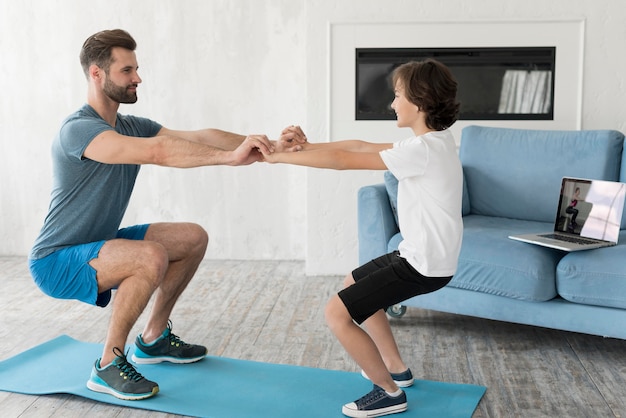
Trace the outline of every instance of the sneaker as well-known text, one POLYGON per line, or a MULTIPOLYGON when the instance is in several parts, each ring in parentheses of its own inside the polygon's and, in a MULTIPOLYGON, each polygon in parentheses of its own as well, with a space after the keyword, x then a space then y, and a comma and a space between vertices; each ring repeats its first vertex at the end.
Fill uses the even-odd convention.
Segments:
POLYGON ((388 395, 383 389, 375 384, 373 390, 359 399, 343 406, 342 413, 349 417, 361 418, 362 417, 375 417, 402 412, 406 411, 408 407, 406 395, 403 391, 401 395, 394 397, 388 395))
MULTIPOLYGON (((414 382, 414 378, 410 369, 407 369, 406 371, 399 373, 391 373, 391 376, 395 383, 399 387, 408 387, 412 386, 414 382)), ((364 378, 369 380, 369 378, 365 372, 361 369, 361 374, 364 378)))
POLYGON ((90 378, 87 383, 87 388, 93 391, 110 394, 120 399, 127 400, 138 400, 147 398, 152 396, 159 392, 159 388, 158 384, 146 379, 128 362, 125 354, 116 347, 112 350, 117 356, 111 364, 104 368, 100 368, 100 358, 96 361, 92 370, 90 378))
POLYGON ((149 344, 143 342, 141 335, 137 336, 135 343, 136 348, 131 360, 138 364, 154 364, 166 361, 174 363, 192 363, 201 360, 207 355, 207 351, 206 347, 199 345, 194 345, 186 343, 177 336, 171 332, 172 326, 169 320, 168 325, 159 338, 153 342, 149 344))

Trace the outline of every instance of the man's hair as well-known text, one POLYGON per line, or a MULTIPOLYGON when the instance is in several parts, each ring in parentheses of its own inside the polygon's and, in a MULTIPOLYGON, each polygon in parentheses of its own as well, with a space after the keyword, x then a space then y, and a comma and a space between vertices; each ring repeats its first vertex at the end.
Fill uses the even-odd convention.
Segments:
POLYGON ((80 54, 80 62, 86 77, 89 78, 89 69, 90 65, 94 64, 108 72, 112 61, 111 54, 112 47, 121 47, 129 50, 134 51, 136 47, 136 42, 129 33, 121 29, 101 31, 87 38, 82 47, 80 54))
POLYGON ((434 59, 427 59, 423 61, 412 61, 401 65, 394 70, 392 76, 394 89, 399 81, 402 86, 405 97, 422 111, 426 113, 426 124, 430 129, 439 130, 447 129, 457 120, 460 106, 456 99, 457 89, 457 83, 449 69, 445 65, 434 59))

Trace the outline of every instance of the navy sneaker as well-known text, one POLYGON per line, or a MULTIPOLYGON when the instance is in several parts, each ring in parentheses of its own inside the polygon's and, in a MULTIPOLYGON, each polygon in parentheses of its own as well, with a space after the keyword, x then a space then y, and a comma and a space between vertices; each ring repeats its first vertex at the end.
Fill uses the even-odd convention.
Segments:
MULTIPOLYGON (((414 382, 414 378, 410 369, 407 369, 406 371, 399 373, 391 373, 391 376, 395 383, 399 387, 408 387, 412 386, 414 382)), ((370 380, 366 373, 362 369, 361 374, 364 378, 370 380)))
POLYGON ((104 368, 100 368, 100 358, 95 363, 90 378, 87 383, 87 388, 93 391, 110 394, 120 399, 127 400, 138 400, 148 398, 158 393, 159 389, 158 384, 146 379, 127 361, 127 356, 117 347, 112 350, 117 356, 111 364, 104 368))
POLYGON ((207 350, 204 346, 185 343, 177 336, 171 332, 172 326, 169 320, 167 327, 159 338, 150 344, 146 344, 142 339, 141 335, 137 336, 135 343, 136 348, 131 360, 138 364, 154 364, 166 361, 174 363, 191 363, 196 362, 204 358, 207 354, 207 350))
POLYGON ((406 411, 408 407, 406 395, 403 390, 401 395, 394 397, 387 394, 383 389, 374 384, 373 390, 359 399, 343 406, 342 413, 347 416, 356 418, 369 417, 377 417, 406 411))

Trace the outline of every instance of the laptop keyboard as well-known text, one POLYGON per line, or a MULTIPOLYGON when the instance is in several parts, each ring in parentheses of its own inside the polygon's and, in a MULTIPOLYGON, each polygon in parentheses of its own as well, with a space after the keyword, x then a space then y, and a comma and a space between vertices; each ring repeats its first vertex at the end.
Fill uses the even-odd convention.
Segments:
POLYGON ((594 244, 598 242, 599 241, 587 239, 580 237, 567 236, 563 235, 555 234, 545 234, 540 236, 542 236, 542 237, 554 239, 567 242, 579 244, 594 244))

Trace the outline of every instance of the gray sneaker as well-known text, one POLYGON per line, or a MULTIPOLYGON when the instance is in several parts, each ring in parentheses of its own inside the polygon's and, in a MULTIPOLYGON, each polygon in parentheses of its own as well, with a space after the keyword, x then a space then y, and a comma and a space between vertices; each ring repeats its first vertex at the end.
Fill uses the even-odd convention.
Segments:
POLYGON ((155 341, 149 344, 144 343, 141 335, 137 336, 135 343, 136 348, 132 358, 133 362, 140 364, 154 364, 166 361, 174 363, 192 363, 203 359, 207 354, 207 350, 204 346, 185 343, 177 336, 171 332, 172 326, 169 320, 168 325, 161 336, 155 341))
POLYGON ((158 393, 159 389, 158 384, 146 379, 128 362, 125 354, 116 347, 112 350, 117 356, 111 364, 104 368, 100 368, 100 358, 96 361, 92 370, 91 376, 87 383, 88 390, 109 394, 124 400, 138 400, 150 397, 158 393))

